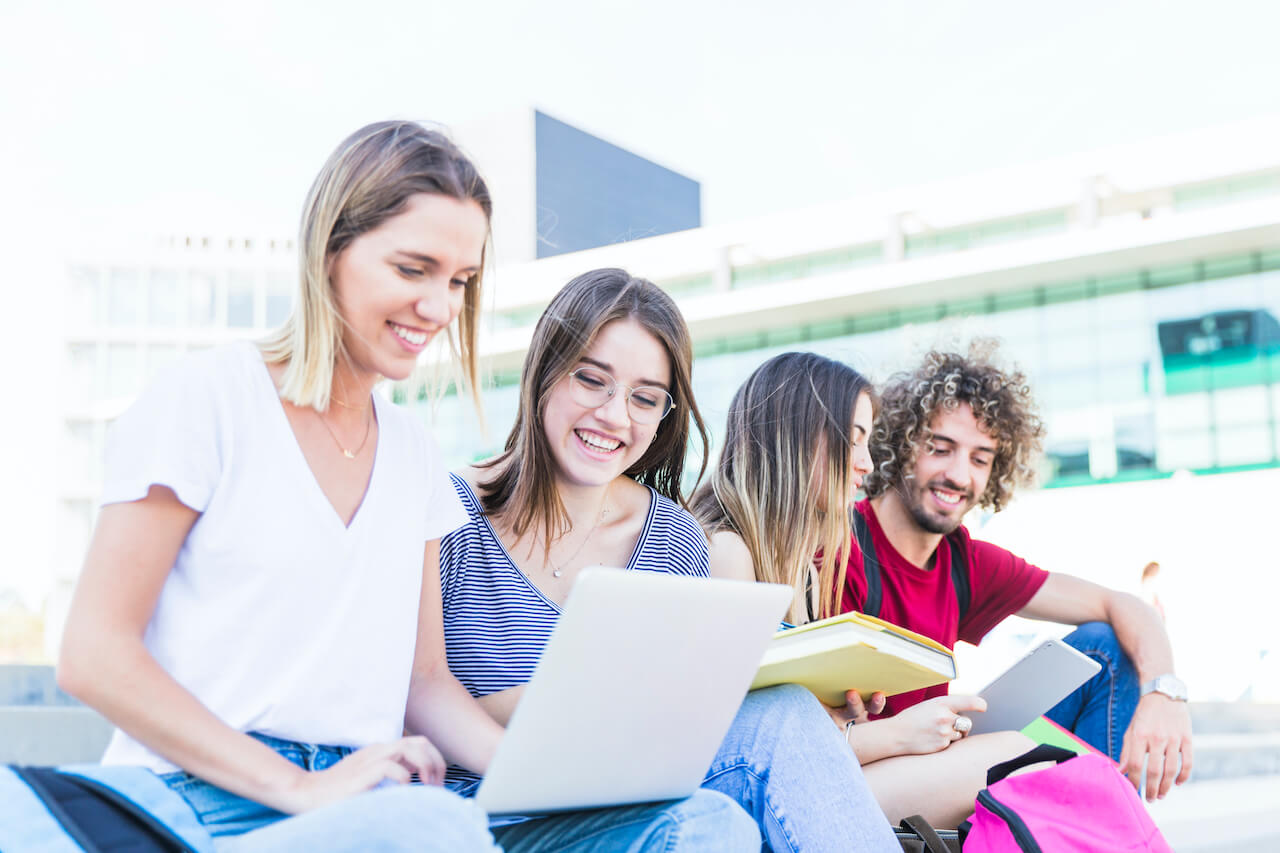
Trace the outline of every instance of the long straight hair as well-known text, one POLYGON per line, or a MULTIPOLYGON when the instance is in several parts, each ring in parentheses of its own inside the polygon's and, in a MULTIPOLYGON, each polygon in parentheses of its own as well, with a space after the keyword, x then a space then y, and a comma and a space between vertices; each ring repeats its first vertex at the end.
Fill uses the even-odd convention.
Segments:
POLYGON ((773 357, 757 368, 735 394, 729 408, 724 449, 708 481, 694 495, 690 510, 711 534, 725 529, 740 535, 749 550, 757 580, 786 584, 795 592, 788 620, 799 623, 811 620, 809 584, 817 552, 817 618, 835 614, 845 579, 850 529, 845 505, 850 491, 850 425, 859 395, 872 392, 868 380, 851 367, 813 353, 790 352, 773 357))
POLYGON ((661 343, 670 362, 674 408, 660 423, 652 443, 626 474, 683 506, 682 481, 691 428, 695 429, 701 442, 699 480, 706 469, 708 435, 691 390, 692 344, 687 325, 672 298, 656 285, 621 269, 607 268, 590 271, 571 280, 552 300, 537 323, 522 367, 519 411, 503 453, 479 467, 494 469, 495 475, 480 486, 486 515, 502 515, 516 536, 523 536, 534 524, 541 524, 544 544, 568 531, 571 524, 558 492, 554 457, 545 431, 545 409, 551 389, 574 370, 603 327, 616 320, 634 320, 661 343))
MULTIPOLYGON (((300 293, 293 311, 287 322, 261 345, 267 362, 285 364, 280 396, 298 406, 327 410, 336 360, 349 357, 343 342, 344 320, 337 305, 330 274, 333 261, 353 240, 403 211, 410 198, 418 193, 437 194, 478 204, 488 221, 493 216, 489 189, 470 160, 443 134, 409 121, 384 121, 365 126, 345 139, 328 158, 311 187, 303 211, 300 230, 300 293)), ((467 286, 455 341, 452 325, 445 330, 451 351, 462 367, 463 377, 478 407, 476 338, 481 301, 482 267, 467 286)))

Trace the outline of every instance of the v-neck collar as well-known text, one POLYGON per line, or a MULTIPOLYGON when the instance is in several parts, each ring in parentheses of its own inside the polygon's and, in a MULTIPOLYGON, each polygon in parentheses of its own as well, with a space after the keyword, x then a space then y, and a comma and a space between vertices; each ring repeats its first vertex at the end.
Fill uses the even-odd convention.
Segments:
POLYGON ((321 486, 300 445, 289 421, 280 395, 260 350, 254 344, 248 344, 256 358, 260 381, 264 382, 264 393, 269 395, 274 411, 272 417, 278 430, 282 430, 282 439, 290 448, 288 452, 294 459, 293 464, 303 485, 303 489, 338 529, 344 533, 354 532, 360 525, 372 496, 376 495, 375 485, 380 478, 382 438, 386 420, 383 416, 385 404, 376 392, 372 393, 373 413, 379 427, 374 446, 374 461, 360 501, 349 522, 345 522, 321 486))
MULTIPOLYGON (((455 474, 453 479, 462 485, 476 508, 476 514, 497 546, 507 564, 526 585, 529 589, 558 614, 562 613, 562 607, 548 596, 520 567, 513 558, 492 523, 476 493, 465 479, 455 474)), ((657 509, 657 491, 651 486, 645 485, 649 492, 649 504, 641 530, 631 555, 623 570, 630 571, 634 569, 648 537, 657 509)))

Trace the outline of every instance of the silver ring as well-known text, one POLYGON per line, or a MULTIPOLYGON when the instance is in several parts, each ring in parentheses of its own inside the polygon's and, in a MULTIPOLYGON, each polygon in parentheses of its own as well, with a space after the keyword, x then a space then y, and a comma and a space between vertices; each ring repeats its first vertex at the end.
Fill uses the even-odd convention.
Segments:
POLYGON ((953 729, 963 736, 970 732, 973 724, 970 718, 963 716, 957 716, 953 723, 953 729))

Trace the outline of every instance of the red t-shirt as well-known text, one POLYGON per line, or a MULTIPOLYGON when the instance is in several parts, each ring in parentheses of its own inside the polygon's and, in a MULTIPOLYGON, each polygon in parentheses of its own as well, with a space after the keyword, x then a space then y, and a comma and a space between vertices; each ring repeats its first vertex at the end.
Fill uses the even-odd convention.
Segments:
MULTIPOLYGON (((868 500, 863 500, 855 506, 867 521, 881 569, 882 600, 878 617, 934 639, 950 649, 958 639, 975 644, 1002 620, 1023 608, 1043 584, 1049 573, 996 545, 971 539, 966 528, 960 527, 961 538, 967 543, 970 586, 970 603, 963 623, 959 619, 959 611, 951 575, 950 540, 939 544, 932 569, 922 569, 907 561, 888 541, 868 500)), ((866 580, 861 554, 853 538, 841 611, 860 610, 866 597, 866 580)), ((948 693, 946 683, 888 698, 883 716, 890 716, 925 699, 948 693)))

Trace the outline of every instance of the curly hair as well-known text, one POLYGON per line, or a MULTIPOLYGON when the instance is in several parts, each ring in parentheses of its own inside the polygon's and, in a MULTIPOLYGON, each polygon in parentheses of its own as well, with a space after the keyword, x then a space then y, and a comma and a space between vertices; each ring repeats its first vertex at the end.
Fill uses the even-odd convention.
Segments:
POLYGON ((893 375, 882 392, 880 409, 871 436, 870 451, 877 464, 863 485, 867 495, 874 498, 912 477, 918 453, 929 447, 932 439, 930 425, 938 414, 968 403, 982 430, 996 440, 996 452, 986 490, 978 499, 978 505, 998 512, 1007 505, 1017 487, 1030 484, 1035 478, 1035 462, 1041 449, 1045 431, 1024 373, 1015 367, 1004 371, 994 363, 999 343, 992 339, 977 339, 971 342, 967 356, 953 352, 929 351, 918 369, 893 375))

